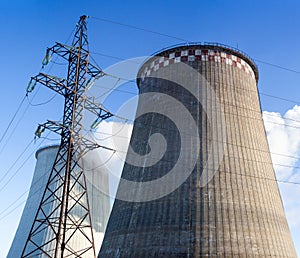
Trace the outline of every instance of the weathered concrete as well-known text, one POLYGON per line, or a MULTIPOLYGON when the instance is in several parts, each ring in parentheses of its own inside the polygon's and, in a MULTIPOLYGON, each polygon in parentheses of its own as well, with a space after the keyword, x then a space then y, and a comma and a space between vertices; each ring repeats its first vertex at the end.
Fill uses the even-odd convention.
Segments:
MULTIPOLYGON (((195 55, 195 50, 213 49, 216 56, 223 54, 224 59, 201 58, 191 61, 194 57, 182 58, 181 61, 193 67, 206 78, 215 91, 222 105, 226 123, 226 139, 213 139, 211 131, 213 126, 218 126, 218 120, 208 123, 205 105, 211 105, 210 95, 202 107, 184 88, 169 81, 148 77, 160 74, 168 75, 182 72, 176 69, 177 63, 164 66, 150 72, 143 80, 139 80, 140 93, 156 91, 170 95, 184 104, 197 122, 201 141, 200 154, 197 164, 190 176, 177 190, 162 198, 147 202, 129 202, 116 200, 109 221, 102 247, 98 257, 102 258, 125 257, 257 257, 297 257, 291 237, 274 173, 263 123, 257 89, 258 72, 251 60, 239 53, 223 47, 201 46, 184 46, 164 51, 157 55, 170 57, 170 52, 185 55, 182 51, 189 50, 189 56, 195 55), (210 183, 203 187, 199 187, 199 180, 209 152, 211 141, 224 141, 226 146, 225 153, 216 173, 210 183), (235 63, 225 62, 229 58, 248 66, 241 67, 235 63)), ((177 161, 180 148, 180 134, 171 120, 157 113, 149 113, 135 121, 131 142, 133 149, 142 155, 149 151, 147 141, 152 133, 162 133, 168 144, 166 154, 158 163, 150 167, 142 168, 125 164, 122 177, 133 181, 148 181, 165 175, 177 161)), ((143 105, 157 105, 154 99, 147 103, 139 103, 138 108, 143 108, 143 105)), ((201 77, 199 77, 199 90, 203 95, 207 94, 201 86, 201 77)), ((150 66, 151 59, 140 70, 141 77, 145 67, 150 66)))

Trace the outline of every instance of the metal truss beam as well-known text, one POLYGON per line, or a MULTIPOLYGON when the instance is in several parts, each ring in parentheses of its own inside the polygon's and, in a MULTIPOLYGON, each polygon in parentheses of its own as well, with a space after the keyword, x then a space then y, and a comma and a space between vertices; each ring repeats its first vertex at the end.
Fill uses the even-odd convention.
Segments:
POLYGON ((44 130, 48 129, 61 135, 61 143, 49 178, 28 237, 21 257, 49 257, 53 258, 64 257, 96 257, 87 187, 82 158, 85 151, 100 147, 104 147, 82 137, 82 122, 84 109, 88 109, 102 120, 111 117, 111 113, 103 108, 92 100, 86 98, 85 93, 88 79, 97 78, 104 75, 101 69, 89 63, 89 56, 86 21, 87 16, 81 16, 74 35, 72 46, 68 46, 58 43, 47 49, 46 58, 50 53, 55 54, 68 61, 68 73, 66 79, 56 77, 41 73, 31 79, 36 82, 42 84, 65 97, 63 122, 48 121, 44 124, 40 124, 35 134, 39 137, 44 130))

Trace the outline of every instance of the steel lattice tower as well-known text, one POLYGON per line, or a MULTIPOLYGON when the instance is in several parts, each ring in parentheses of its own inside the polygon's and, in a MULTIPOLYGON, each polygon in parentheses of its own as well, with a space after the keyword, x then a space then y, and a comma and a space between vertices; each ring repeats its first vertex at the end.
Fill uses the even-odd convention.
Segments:
MULTIPOLYGON (((89 150, 100 146, 82 137, 82 124, 84 108, 97 115, 99 121, 112 116, 110 112, 103 109, 85 96, 86 88, 89 81, 104 75, 101 69, 89 63, 89 55, 86 20, 87 16, 81 16, 76 28, 72 44, 69 46, 59 43, 48 49, 44 60, 44 64, 48 63, 51 54, 55 54, 68 61, 67 80, 41 73, 31 79, 34 84, 40 83, 60 94, 65 98, 63 122, 49 121, 39 126, 35 135, 39 136, 44 130, 48 129, 61 135, 61 143, 41 201, 23 251, 22 257, 96 257, 95 250, 86 182, 82 159, 85 150, 89 150)), ((29 88, 30 92, 34 87, 29 88)))

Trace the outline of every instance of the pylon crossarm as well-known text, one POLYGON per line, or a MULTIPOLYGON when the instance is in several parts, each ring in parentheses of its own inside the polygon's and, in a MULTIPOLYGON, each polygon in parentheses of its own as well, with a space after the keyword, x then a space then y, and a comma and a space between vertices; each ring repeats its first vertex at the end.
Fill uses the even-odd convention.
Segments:
POLYGON ((87 151, 92 150, 97 148, 101 148, 111 151, 115 152, 117 150, 115 150, 111 148, 100 145, 86 138, 82 137, 82 142, 81 142, 84 147, 87 151))
MULTIPOLYGON (((48 53, 56 54, 61 57, 67 61, 69 61, 69 54, 78 55, 78 51, 79 51, 78 47, 72 46, 71 46, 57 42, 56 43, 56 44, 50 48, 47 49, 47 53, 50 52, 48 53)), ((81 56, 82 55, 88 55, 88 52, 83 49, 80 49, 81 56)))
MULTIPOLYGON (((40 137, 43 132, 47 129, 55 133, 60 134, 63 129, 65 130, 69 130, 69 128, 58 122, 49 120, 47 122, 43 124, 39 124, 38 128, 35 133, 37 137, 40 137)), ((90 150, 92 150, 98 148, 102 148, 115 152, 115 150, 111 148, 100 145, 82 136, 75 133, 73 136, 75 140, 79 138, 82 146, 85 151, 83 152, 81 156, 83 156, 90 150)))
POLYGON ((88 69, 87 73, 91 76, 97 79, 98 79, 104 76, 105 74, 100 68, 90 63, 88 65, 88 69))
MULTIPOLYGON (((70 54, 75 56, 78 55, 79 50, 81 55, 84 59, 85 58, 89 55, 88 51, 82 48, 80 49, 77 47, 67 45, 60 43, 57 42, 53 47, 47 49, 46 55, 46 59, 50 59, 51 53, 56 54, 67 61, 69 61, 69 58, 70 54)), ((99 78, 105 75, 105 73, 98 67, 90 63, 89 62, 88 67, 87 74, 98 79, 99 78)))
POLYGON ((66 94, 66 90, 71 91, 66 85, 66 80, 61 78, 49 75, 43 73, 39 73, 39 74, 31 78, 32 80, 36 81, 36 82, 48 87, 49 88, 62 95, 64 95, 66 94))
POLYGON ((53 132, 61 135, 62 129, 68 129, 65 126, 57 122, 52 121, 48 120, 47 122, 43 124, 39 124, 37 129, 35 133, 35 134, 39 139, 46 128, 47 129, 53 132))
POLYGON ((113 114, 104 108, 103 107, 103 106, 97 103, 95 103, 93 98, 87 98, 85 101, 85 109, 86 109, 97 116, 103 120, 107 119, 108 118, 113 116, 113 114))

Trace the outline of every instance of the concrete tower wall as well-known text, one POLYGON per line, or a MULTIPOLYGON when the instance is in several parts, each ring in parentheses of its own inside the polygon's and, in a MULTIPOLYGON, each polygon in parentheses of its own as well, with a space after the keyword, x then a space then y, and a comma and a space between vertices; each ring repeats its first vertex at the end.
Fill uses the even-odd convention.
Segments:
MULTIPOLYGON (((26 242, 31 226, 33 222, 48 179, 58 151, 58 146, 48 146, 37 151, 36 156, 37 161, 28 197, 22 215, 21 219, 12 244, 8 254, 7 258, 13 258, 20 257, 26 242)), ((103 190, 108 194, 108 175, 101 172, 101 168, 96 168, 93 151, 84 156, 85 171, 87 179, 87 185, 90 205, 92 222, 96 248, 96 252, 100 250, 110 211, 110 204, 109 197, 102 192, 103 190)), ((83 241, 82 239, 74 239, 72 245, 80 246, 83 241)), ((40 239, 40 244, 47 240, 49 236, 45 235, 44 239, 40 239)))
MULTIPOLYGON (((139 83, 140 94, 151 92, 165 93, 183 103, 195 120, 199 129, 200 146, 199 150, 200 154, 195 167, 189 177, 173 192, 161 198, 146 202, 132 202, 117 199, 114 204, 99 257, 103 258, 122 257, 269 257, 297 257, 286 219, 272 164, 262 118, 257 88, 258 73, 255 65, 246 55, 226 47, 207 45, 193 45, 173 48, 162 52, 149 60, 141 67, 139 83), (174 74, 189 78, 189 74, 182 73, 179 63, 188 64, 203 76, 189 83, 196 83, 203 98, 202 105, 183 87, 171 81, 174 74), (208 184, 201 186, 201 175, 209 155, 211 143, 215 141, 225 144, 224 154, 219 165, 215 164, 216 173, 208 184), (225 120, 225 126, 220 130, 226 130, 226 137, 213 137, 212 129, 221 126, 218 119, 208 121, 207 109, 214 113, 214 108, 208 108, 212 103, 210 94, 203 86, 204 78, 210 84, 221 104, 225 120), (158 77, 170 78, 170 80, 159 79, 158 77)), ((172 121, 159 113, 147 113, 135 121, 130 144, 137 153, 144 155, 149 152, 148 138, 156 132, 163 135, 167 143, 166 153, 159 162, 150 167, 139 167, 125 163, 122 178, 129 180, 143 182, 162 177, 171 169, 178 160, 180 145, 180 134, 172 121)), ((156 107, 161 100, 153 98, 148 100, 139 101, 138 110, 150 105, 156 107)), ((138 196, 142 189, 130 189, 138 196)), ((123 190, 121 181, 117 196, 123 190)), ((190 136, 190 141, 194 142, 194 136, 190 136)), ((160 185, 162 191, 167 185, 160 185)), ((216 156, 219 150, 214 150, 216 156)), ((152 194, 150 189, 147 193, 152 194)))
MULTIPOLYGON (((21 257, 22 252, 26 242, 32 224, 35 218, 35 215, 42 197, 44 187, 46 184, 52 167, 54 163, 58 148, 57 146, 48 146, 50 147, 40 149, 36 153, 36 158, 37 160, 33 177, 30 189, 28 196, 17 230, 8 254, 6 258, 12 258, 21 257)), ((42 239, 39 240, 42 242, 42 239)))

